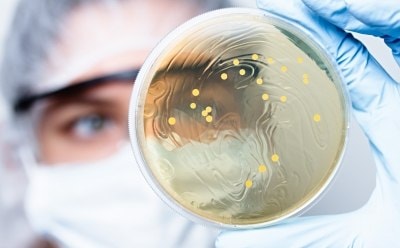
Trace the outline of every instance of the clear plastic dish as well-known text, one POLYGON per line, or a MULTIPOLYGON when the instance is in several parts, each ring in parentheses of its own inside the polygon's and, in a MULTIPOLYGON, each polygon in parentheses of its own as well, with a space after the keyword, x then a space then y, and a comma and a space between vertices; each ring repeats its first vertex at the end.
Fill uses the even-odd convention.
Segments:
POLYGON ((261 10, 241 8, 231 8, 206 13, 187 22, 168 35, 154 50, 144 64, 136 81, 130 104, 129 131, 136 159, 144 176, 155 192, 170 206, 181 214, 194 221, 230 228, 249 228, 269 225, 301 212, 321 195, 336 173, 344 152, 348 131, 348 100, 335 64, 316 42, 298 27, 261 10))

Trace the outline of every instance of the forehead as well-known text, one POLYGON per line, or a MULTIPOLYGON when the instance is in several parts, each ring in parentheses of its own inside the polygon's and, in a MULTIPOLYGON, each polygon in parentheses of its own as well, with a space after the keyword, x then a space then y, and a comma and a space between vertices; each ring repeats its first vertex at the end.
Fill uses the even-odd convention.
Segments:
POLYGON ((187 2, 178 0, 173 1, 159 0, 152 0, 140 1, 134 0, 115 4, 93 4, 80 7, 72 11, 66 19, 62 29, 60 39, 51 53, 47 75, 43 81, 41 87, 46 88, 58 87, 53 84, 76 81, 94 76, 134 67, 139 67, 153 47, 170 31, 178 25, 199 13, 199 7, 187 2))

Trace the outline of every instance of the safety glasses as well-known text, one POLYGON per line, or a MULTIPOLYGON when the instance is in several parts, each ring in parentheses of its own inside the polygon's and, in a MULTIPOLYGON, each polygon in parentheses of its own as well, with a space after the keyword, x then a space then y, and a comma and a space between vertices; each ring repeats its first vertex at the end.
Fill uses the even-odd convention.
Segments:
POLYGON ((103 158, 114 153, 122 143, 126 142, 128 138, 127 131, 127 125, 129 102, 133 84, 140 69, 131 69, 110 74, 75 83, 59 89, 34 95, 26 95, 18 99, 14 106, 15 112, 26 116, 24 123, 29 126, 33 133, 36 146, 38 160, 46 164, 52 164, 93 161, 103 158))
POLYGON ((21 113, 25 112, 30 109, 33 104, 38 101, 51 97, 57 97, 57 95, 63 95, 67 94, 71 95, 77 92, 91 88, 101 84, 113 82, 124 82, 133 83, 139 71, 140 70, 136 68, 131 70, 122 71, 110 74, 75 83, 66 87, 59 89, 55 90, 34 95, 29 95, 29 94, 22 96, 15 102, 14 107, 14 111, 17 113, 21 113))

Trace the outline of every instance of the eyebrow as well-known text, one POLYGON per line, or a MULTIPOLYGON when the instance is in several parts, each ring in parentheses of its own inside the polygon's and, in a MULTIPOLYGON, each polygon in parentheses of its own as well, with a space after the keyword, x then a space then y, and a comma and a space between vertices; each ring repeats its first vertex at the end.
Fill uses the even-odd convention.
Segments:
POLYGON ((140 69, 136 68, 130 70, 122 71, 90 79, 75 83, 71 85, 59 89, 34 95, 26 95, 19 98, 15 103, 13 108, 16 113, 20 113, 25 112, 30 109, 33 104, 38 101, 49 97, 53 97, 57 95, 64 94, 73 94, 92 87, 113 81, 118 81, 125 82, 133 84, 135 80, 140 69))

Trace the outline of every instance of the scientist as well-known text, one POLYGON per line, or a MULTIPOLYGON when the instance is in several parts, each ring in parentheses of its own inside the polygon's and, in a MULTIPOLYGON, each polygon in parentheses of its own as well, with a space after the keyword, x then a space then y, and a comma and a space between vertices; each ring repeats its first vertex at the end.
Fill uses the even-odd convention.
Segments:
MULTIPOLYGON (((56 241, 60 246, 77 247, 169 247, 210 247, 215 237, 213 231, 196 226, 169 212, 151 193, 132 164, 133 159, 126 141, 126 117, 131 85, 127 81, 134 76, 152 46, 173 26, 204 9, 196 5, 205 1, 107 1, 26 1, 22 3, 16 16, 14 29, 6 46, 6 59, 1 72, 3 89, 9 103, 14 106, 16 123, 21 137, 20 153, 29 174, 30 182, 26 203, 27 214, 34 228, 44 235, 56 241)), ((283 1, 259 0, 259 7, 283 17, 307 30, 337 62, 346 83, 352 102, 353 112, 370 141, 377 165, 377 186, 368 203, 358 211, 340 215, 292 218, 285 222, 271 227, 244 231, 224 231, 217 239, 216 247, 400 247, 400 166, 400 156, 396 144, 400 138, 400 103, 399 86, 368 52, 364 46, 344 30, 380 36, 392 50, 396 60, 400 65, 400 4, 393 0, 312 0, 293 0, 283 1)))

